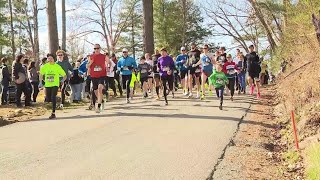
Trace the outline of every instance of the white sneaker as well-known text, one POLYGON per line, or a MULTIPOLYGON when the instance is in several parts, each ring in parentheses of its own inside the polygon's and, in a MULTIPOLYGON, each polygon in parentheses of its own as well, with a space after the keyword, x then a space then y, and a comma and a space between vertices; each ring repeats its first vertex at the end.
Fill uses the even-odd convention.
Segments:
POLYGON ((59 108, 62 109, 64 108, 63 104, 60 104, 59 108))
POLYGON ((200 94, 197 94, 196 99, 199 99, 200 98, 200 94))
POLYGON ((184 96, 188 96, 189 94, 190 93, 186 92, 185 91, 184 96))
POLYGON ((188 98, 192 98, 193 96, 193 94, 191 92, 188 96, 188 98))
POLYGON ((97 107, 95 112, 97 113, 101 113, 101 106, 100 108, 98 107, 97 107))

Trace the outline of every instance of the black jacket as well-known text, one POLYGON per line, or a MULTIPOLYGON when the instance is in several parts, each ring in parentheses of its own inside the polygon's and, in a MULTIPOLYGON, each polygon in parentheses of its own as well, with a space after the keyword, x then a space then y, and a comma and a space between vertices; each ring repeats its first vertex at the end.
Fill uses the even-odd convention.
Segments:
POLYGON ((19 78, 18 73, 20 73, 24 74, 27 78, 25 70, 20 62, 16 63, 13 63, 12 69, 12 73, 14 80, 20 79, 19 78))
POLYGON ((8 66, 5 64, 1 65, 2 67, 2 77, 3 75, 1 83, 3 86, 8 86, 11 80, 11 76, 9 72, 8 66))

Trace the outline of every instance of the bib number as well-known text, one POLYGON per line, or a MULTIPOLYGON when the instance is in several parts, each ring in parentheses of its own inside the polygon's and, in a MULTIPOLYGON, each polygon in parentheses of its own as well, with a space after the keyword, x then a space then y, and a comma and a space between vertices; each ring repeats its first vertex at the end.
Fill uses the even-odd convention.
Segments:
POLYGON ((54 82, 54 78, 55 80, 54 75, 48 75, 47 77, 47 81, 51 83, 54 82))
POLYGON ((141 72, 142 73, 147 73, 147 70, 146 69, 142 69, 141 72))
POLYGON ((217 79, 216 82, 218 84, 224 84, 224 80, 222 79, 217 79))
POLYGON ((234 70, 230 70, 229 69, 228 74, 231 75, 235 74, 235 70, 233 69, 234 70))
POLYGON ((166 66, 163 68, 163 71, 167 71, 165 72, 170 71, 170 68, 166 66))
POLYGON ((124 65, 123 70, 129 70, 129 69, 126 65, 125 67, 124 65))
POLYGON ((98 72, 102 71, 102 67, 100 66, 95 66, 94 68, 94 72, 98 72))
POLYGON ((196 69, 195 71, 196 73, 200 73, 202 71, 200 69, 196 69))

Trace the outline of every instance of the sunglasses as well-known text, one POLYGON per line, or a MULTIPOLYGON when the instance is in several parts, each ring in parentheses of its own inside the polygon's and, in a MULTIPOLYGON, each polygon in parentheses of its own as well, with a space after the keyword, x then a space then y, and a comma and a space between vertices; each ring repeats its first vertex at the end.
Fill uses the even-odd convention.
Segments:
POLYGON ((64 56, 62 54, 58 54, 57 56, 64 56))
POLYGON ((99 48, 94 48, 94 50, 97 50, 101 48, 99 48))
POLYGON ((183 50, 181 51, 185 51, 187 50, 183 50))
POLYGON ((207 48, 202 48, 205 49, 209 49, 207 48))
POLYGON ((123 51, 125 52, 122 53, 129 53, 127 52, 123 51))

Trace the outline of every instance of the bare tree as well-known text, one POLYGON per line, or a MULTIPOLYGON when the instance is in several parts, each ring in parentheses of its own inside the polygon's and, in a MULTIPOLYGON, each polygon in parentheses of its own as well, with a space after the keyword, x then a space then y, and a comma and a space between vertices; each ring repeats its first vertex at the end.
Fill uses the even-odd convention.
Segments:
POLYGON ((153 0, 143 0, 143 9, 144 29, 144 50, 146 53, 150 53, 152 54, 154 50, 154 42, 153 23, 153 0))
POLYGON ((47 0, 46 6, 47 12, 47 18, 48 30, 48 34, 49 40, 48 38, 49 44, 49 52, 54 54, 59 48, 59 42, 58 33, 57 22, 56 9, 56 5, 55 0, 47 0))
POLYGON ((15 59, 15 55, 16 51, 15 42, 14 36, 15 32, 14 31, 13 16, 13 7, 12 0, 7 1, 9 2, 10 18, 11 35, 11 42, 12 54, 13 52, 12 56, 14 60, 15 59))
POLYGON ((61 48, 64 50, 66 50, 66 13, 65 0, 62 0, 62 44, 61 48))
POLYGON ((320 46, 320 10, 319 12, 319 18, 317 18, 315 14, 312 14, 312 20, 313 24, 315 27, 316 36, 320 46))

